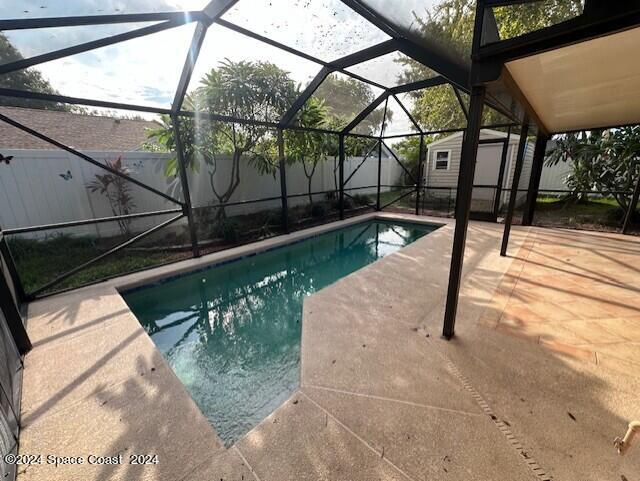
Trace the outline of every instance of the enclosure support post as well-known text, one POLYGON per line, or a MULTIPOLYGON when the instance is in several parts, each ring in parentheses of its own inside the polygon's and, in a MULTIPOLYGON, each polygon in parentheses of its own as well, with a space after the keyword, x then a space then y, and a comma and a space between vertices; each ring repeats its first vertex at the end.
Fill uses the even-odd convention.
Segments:
POLYGON ((12 336, 20 354, 24 354, 30 350, 32 346, 17 307, 10 293, 10 289, 3 275, 0 274, 0 309, 3 313, 12 336))
POLYGON ((525 206, 521 225, 528 226, 532 225, 536 205, 536 201, 544 162, 547 142, 549 138, 548 136, 538 131, 532 162, 532 167, 525 206))
POLYGON ((624 220, 622 231, 623 234, 627 234, 628 228, 632 217, 637 205, 639 199, 640 193, 640 174, 637 180, 635 186, 632 197, 631 202, 627 210, 624 220))
POLYGON ((179 119, 177 115, 172 115, 171 118, 173 126, 177 156, 180 180, 182 188, 184 202, 183 207, 183 212, 187 217, 192 249, 193 257, 200 257, 196 227, 194 219, 187 173, 184 149, 180 135, 179 119))
POLYGON ((382 164, 381 166, 382 154, 382 139, 380 139, 378 145, 378 160, 377 183, 377 190, 376 207, 376 211, 380 211, 381 205, 381 172, 382 164))
POLYGON ((503 144, 503 148, 501 156, 501 163, 498 178, 495 194, 493 213, 493 222, 497 222, 497 218, 500 210, 502 193, 502 188, 504 180, 504 175, 506 166, 507 156, 509 148, 511 133, 511 126, 508 126, 507 136, 503 144))
POLYGON ((416 190, 416 200, 415 215, 419 215, 420 211, 420 201, 422 185, 423 171, 423 158, 424 140, 424 136, 420 134, 419 148, 418 167, 417 172, 418 174, 416 190))
POLYGON ((507 214, 505 219, 505 223, 501 248, 500 255, 505 257, 507 251, 509 238, 518 191, 519 182, 523 167, 527 140, 528 129, 529 127, 527 118, 525 118, 521 130, 515 169, 513 176, 510 194, 507 214))
POLYGON ((344 134, 340 134, 339 137, 339 183, 340 187, 339 194, 339 203, 340 219, 343 220, 344 218, 344 170, 345 152, 345 148, 344 144, 345 138, 344 134))
POLYGON ((451 339, 454 335, 459 292, 464 256, 468 223, 472 197, 473 183, 482 117, 486 88, 482 86, 473 86, 471 93, 468 124, 462 147, 461 160, 458 182, 456 201, 456 219, 452 254, 444 321, 442 334, 445 339, 451 339))
POLYGON ((283 131, 280 127, 277 132, 278 153, 279 163, 280 182, 282 211, 282 222, 285 233, 290 233, 289 225, 288 202, 287 192, 286 169, 285 156, 283 131))
POLYGON ((14 287, 18 303, 19 304, 29 300, 25 292, 18 272, 14 260, 4 236, 3 237, 1 226, 0 228, 0 259, 4 259, 5 264, 14 287))

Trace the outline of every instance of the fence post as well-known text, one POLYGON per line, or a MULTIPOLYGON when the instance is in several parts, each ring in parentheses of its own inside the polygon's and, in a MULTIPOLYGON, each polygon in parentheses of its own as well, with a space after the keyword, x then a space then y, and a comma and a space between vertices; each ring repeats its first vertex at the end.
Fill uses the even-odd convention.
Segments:
POLYGON ((190 191, 188 181, 184 148, 180 134, 179 119, 177 115, 171 115, 175 139, 176 150, 179 170, 179 175, 182 188, 184 202, 183 206, 183 210, 187 217, 192 247, 192 251, 193 257, 200 257, 197 235, 195 223, 193 216, 193 210, 191 202, 190 191))
POLYGON ((339 134, 339 182, 340 186, 339 195, 339 201, 340 219, 343 220, 344 218, 344 172, 345 150, 344 141, 345 143, 345 138, 344 134, 339 134))
POLYGON ((288 199, 287 196, 286 173, 286 168, 284 146, 283 128, 279 128, 277 132, 280 179, 282 212, 282 221, 285 233, 289 233, 288 199))
POLYGON ((424 137, 421 133, 420 138, 419 146, 418 169, 418 174, 416 196, 416 200, 415 215, 420 215, 420 200, 422 184, 423 172, 423 155, 424 141, 424 137))

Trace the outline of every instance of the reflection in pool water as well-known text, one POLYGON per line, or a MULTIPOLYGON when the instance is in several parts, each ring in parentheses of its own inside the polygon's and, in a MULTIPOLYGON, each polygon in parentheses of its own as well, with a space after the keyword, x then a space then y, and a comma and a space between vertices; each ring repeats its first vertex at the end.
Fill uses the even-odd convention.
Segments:
POLYGON ((198 405, 227 445, 231 444, 267 416, 295 391, 299 383, 299 369, 302 304, 304 298, 356 270, 407 245, 433 230, 437 226, 379 221, 369 221, 334 231, 296 243, 126 293, 125 299, 198 405))

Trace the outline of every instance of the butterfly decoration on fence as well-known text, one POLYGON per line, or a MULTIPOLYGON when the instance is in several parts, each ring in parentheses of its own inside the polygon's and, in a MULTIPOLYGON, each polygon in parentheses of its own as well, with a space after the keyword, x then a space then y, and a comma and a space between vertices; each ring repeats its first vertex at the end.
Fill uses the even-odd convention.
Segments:
POLYGON ((68 172, 59 174, 59 176, 63 178, 66 181, 68 181, 72 179, 73 177, 71 172, 69 171, 71 170, 67 170, 67 171, 68 172))
POLYGON ((9 165, 11 160, 13 159, 13 156, 4 156, 4 155, 0 153, 0 163, 4 162, 7 165, 9 165))

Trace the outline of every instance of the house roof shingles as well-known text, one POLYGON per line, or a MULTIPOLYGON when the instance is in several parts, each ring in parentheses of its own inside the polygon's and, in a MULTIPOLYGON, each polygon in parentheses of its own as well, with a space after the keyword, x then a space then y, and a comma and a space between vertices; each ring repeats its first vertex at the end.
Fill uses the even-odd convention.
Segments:
MULTIPOLYGON (((68 146, 79 150, 116 151, 124 152, 140 150, 143 143, 147 141, 148 129, 158 128, 159 124, 154 121, 121 119, 109 117, 50 110, 42 110, 1 106, 0 113, 32 129, 68 146)), ((18 129, 0 120, 0 148, 11 149, 32 149, 37 150, 56 149, 53 145, 18 129)))

